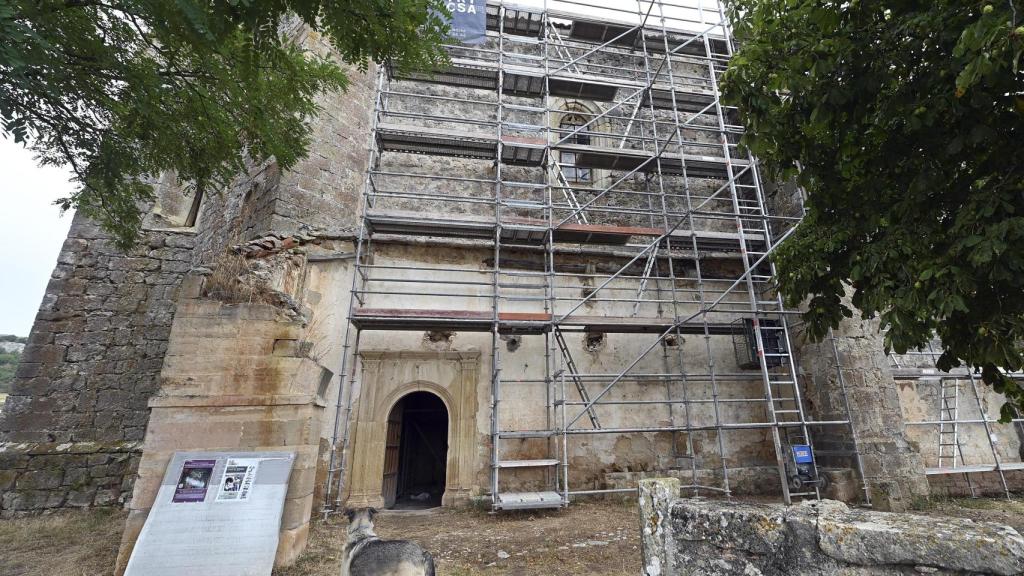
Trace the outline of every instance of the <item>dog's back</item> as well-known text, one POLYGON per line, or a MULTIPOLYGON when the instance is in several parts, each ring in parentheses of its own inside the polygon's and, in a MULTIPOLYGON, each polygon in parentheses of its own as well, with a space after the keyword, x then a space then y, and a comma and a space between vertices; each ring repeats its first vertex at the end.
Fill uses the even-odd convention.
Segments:
POLYGON ((349 569, 349 576, 435 576, 434 564, 431 555, 423 550, 417 544, 407 541, 402 541, 374 539, 365 543, 350 560, 349 569))
POLYGON ((348 539, 344 548, 341 576, 435 576, 434 562, 430 554, 413 542, 402 540, 383 540, 377 537, 373 530, 373 517, 377 511, 371 508, 346 511, 349 520, 348 539))

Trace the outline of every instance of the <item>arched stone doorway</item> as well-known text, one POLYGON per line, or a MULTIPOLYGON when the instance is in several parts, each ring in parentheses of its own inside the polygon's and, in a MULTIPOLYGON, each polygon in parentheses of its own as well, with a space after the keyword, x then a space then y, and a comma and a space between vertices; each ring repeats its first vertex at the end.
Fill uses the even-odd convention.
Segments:
POLYGON ((448 410, 441 398, 431 392, 417 391, 405 395, 395 403, 388 414, 382 485, 382 494, 385 508, 410 509, 440 507, 445 490, 447 462, 449 418, 448 410))
POLYGON ((484 479, 489 467, 479 470, 476 463, 481 457, 488 462, 487 437, 480 433, 490 414, 478 414, 479 397, 477 383, 480 378, 480 353, 476 351, 367 351, 360 352, 362 381, 358 383, 355 418, 352 423, 352 458, 348 467, 349 479, 346 505, 353 508, 370 506, 380 508, 385 506, 382 490, 388 417, 399 400, 414 392, 427 392, 440 398, 447 409, 449 430, 446 469, 446 483, 442 506, 467 501, 470 496, 481 492, 480 484, 476 481, 478 472, 484 479))

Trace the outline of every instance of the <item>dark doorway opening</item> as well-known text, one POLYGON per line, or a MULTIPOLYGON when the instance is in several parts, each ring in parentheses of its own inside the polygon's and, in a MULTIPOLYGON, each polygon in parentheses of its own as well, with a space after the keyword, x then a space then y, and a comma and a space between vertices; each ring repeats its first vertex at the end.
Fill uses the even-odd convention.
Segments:
POLYGON ((413 392, 404 397, 392 408, 388 421, 383 488, 383 496, 386 508, 403 509, 432 508, 440 505, 445 487, 448 429, 448 412, 440 398, 430 392, 413 392))

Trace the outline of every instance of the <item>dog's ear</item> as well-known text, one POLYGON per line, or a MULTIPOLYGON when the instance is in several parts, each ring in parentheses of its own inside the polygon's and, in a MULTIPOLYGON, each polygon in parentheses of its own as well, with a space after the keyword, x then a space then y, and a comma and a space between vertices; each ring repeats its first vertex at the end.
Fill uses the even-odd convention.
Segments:
POLYGON ((350 508, 345 508, 343 511, 344 516, 346 517, 349 522, 351 522, 354 518, 355 514, 355 510, 354 510, 350 508))
POLYGON ((368 511, 369 519, 372 521, 378 513, 378 509, 374 508, 371 507, 367 509, 368 511))

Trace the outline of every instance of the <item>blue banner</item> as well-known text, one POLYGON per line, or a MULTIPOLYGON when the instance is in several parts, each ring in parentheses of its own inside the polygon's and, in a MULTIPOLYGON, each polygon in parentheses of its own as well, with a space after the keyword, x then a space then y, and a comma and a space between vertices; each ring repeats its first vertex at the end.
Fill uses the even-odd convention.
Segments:
POLYGON ((486 0, 447 0, 446 5, 452 16, 450 24, 452 40, 464 44, 479 44, 485 41, 486 35, 486 0))

